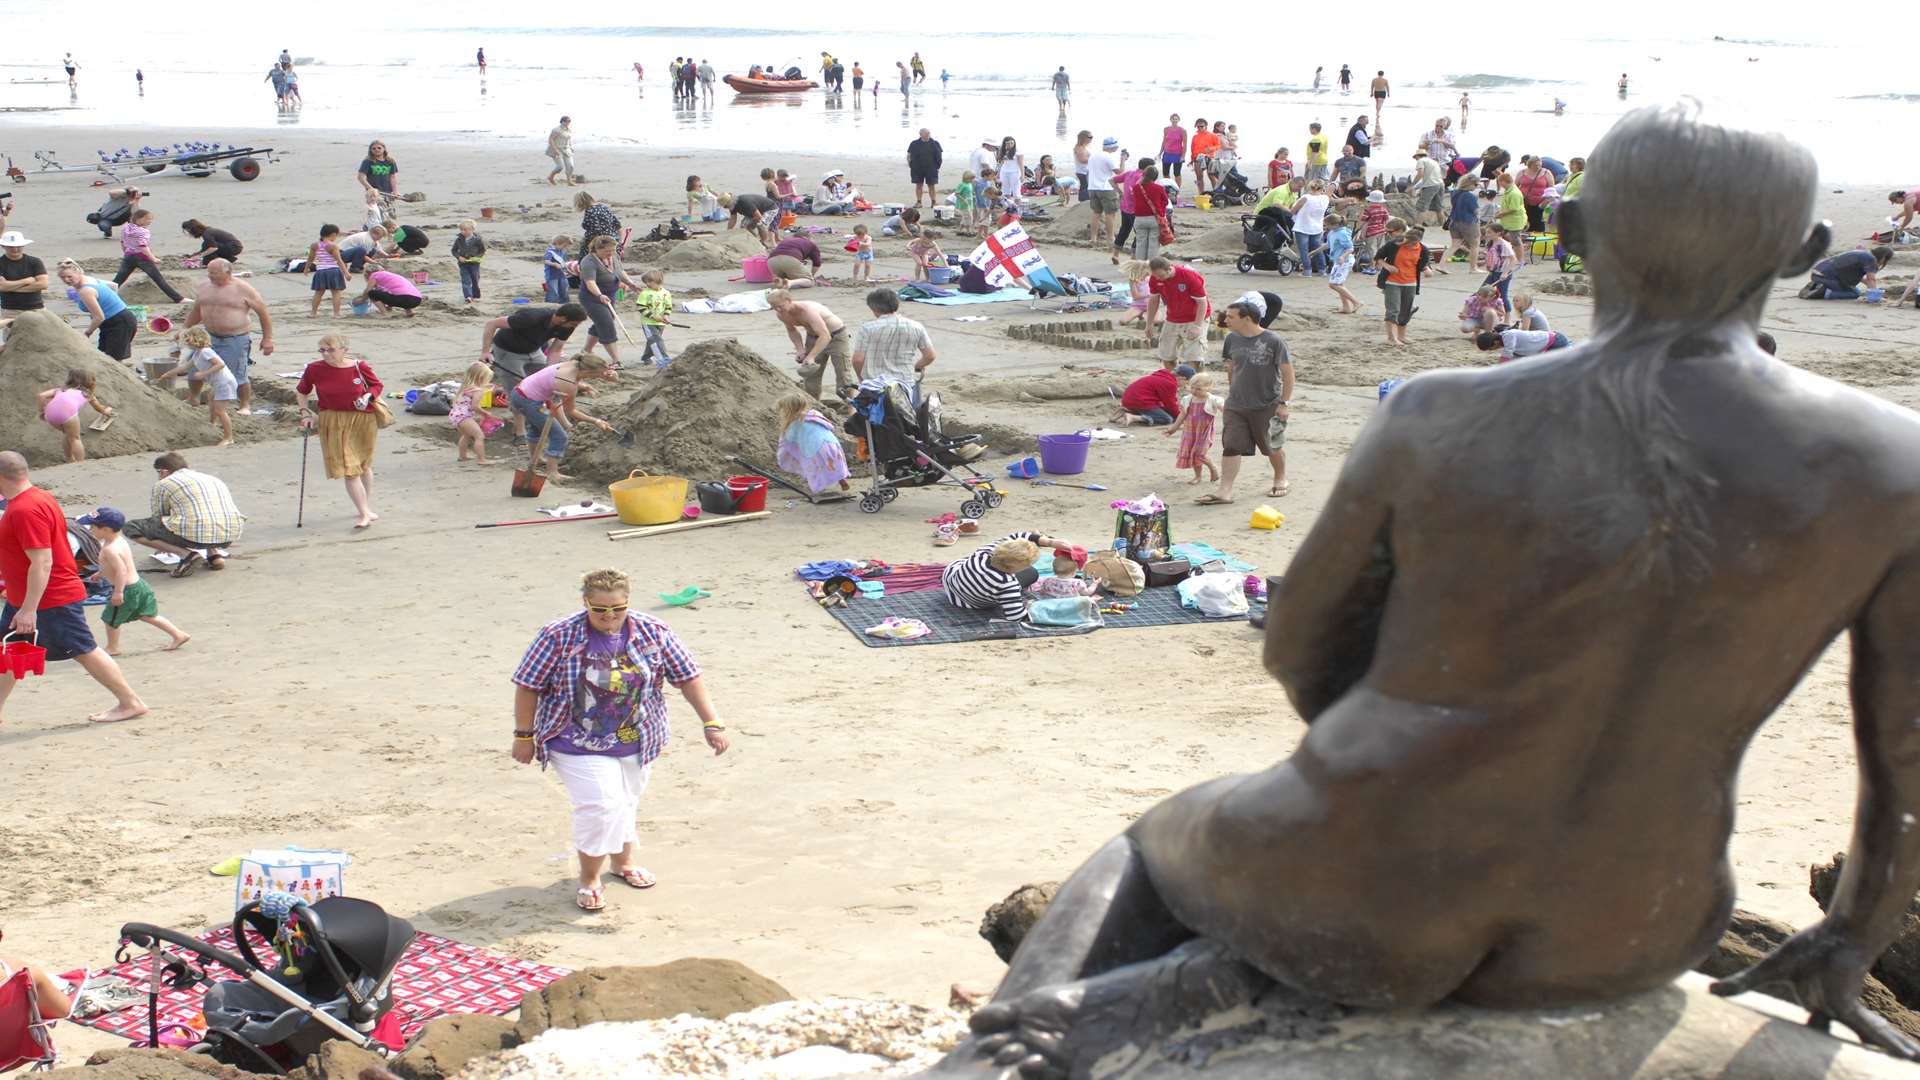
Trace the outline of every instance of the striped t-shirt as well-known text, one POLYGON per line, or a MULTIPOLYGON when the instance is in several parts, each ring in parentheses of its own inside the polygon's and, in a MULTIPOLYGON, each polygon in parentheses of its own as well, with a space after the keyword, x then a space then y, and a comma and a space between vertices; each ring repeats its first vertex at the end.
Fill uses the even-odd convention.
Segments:
POLYGON ((997 609, 1005 619, 1018 620, 1025 617, 1028 605, 1018 576, 993 568, 989 563, 995 549, 1002 541, 1018 539, 1037 542, 1039 533, 1015 532, 984 546, 946 567, 942 574, 943 589, 948 600, 956 607, 975 609, 997 609))

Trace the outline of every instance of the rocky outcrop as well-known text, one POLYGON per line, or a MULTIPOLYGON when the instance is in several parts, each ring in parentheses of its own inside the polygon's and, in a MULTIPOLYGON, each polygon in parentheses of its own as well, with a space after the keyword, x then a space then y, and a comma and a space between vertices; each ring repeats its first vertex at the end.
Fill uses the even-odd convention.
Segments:
POLYGON ((1003 962, 1010 962, 1020 943, 1044 913, 1060 886, 1059 882, 1024 885, 987 910, 979 930, 980 936, 986 940, 1003 962))
MULTIPOLYGON (((139 1050, 121 1048, 99 1051, 90 1056, 83 1066, 63 1067, 43 1075, 60 1080, 255 1080, 254 1075, 178 1049, 139 1050)), ((43 1074, 21 1074, 39 1076, 43 1074)))
POLYGON ((470 1014, 457 1014, 437 1018, 426 1025, 401 1056, 390 1065, 391 1071, 404 1080, 444 1080, 455 1075, 471 1061, 509 1049, 519 1044, 515 1023, 502 1017, 470 1014))
POLYGON ((579 1028, 598 1023, 662 1020, 685 1014, 714 1020, 777 1002, 792 1000, 792 995, 776 983, 731 960, 688 958, 650 967, 607 967, 582 969, 524 997, 514 1035, 524 1044, 553 1028, 579 1028))

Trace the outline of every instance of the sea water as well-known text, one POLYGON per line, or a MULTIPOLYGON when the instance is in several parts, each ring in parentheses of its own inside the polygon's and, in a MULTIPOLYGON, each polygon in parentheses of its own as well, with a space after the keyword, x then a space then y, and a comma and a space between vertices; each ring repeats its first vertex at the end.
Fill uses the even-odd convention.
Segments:
MULTIPOLYGON (((580 169, 593 176, 592 147, 609 142, 672 150, 755 149, 777 167, 781 151, 899 159, 922 126, 945 145, 949 183, 976 144, 1014 135, 1032 165, 1045 152, 1064 163, 1079 129, 1114 138, 1135 154, 1154 153, 1170 113, 1236 124, 1244 172, 1263 184, 1265 161, 1284 144, 1302 161, 1308 122, 1319 121, 1336 144, 1354 119, 1373 110, 1366 85, 1383 68, 1392 84, 1374 169, 1404 170, 1420 134, 1448 115, 1464 154, 1491 144, 1563 160, 1586 153, 1627 108, 1682 96, 1698 98, 1711 121, 1785 131, 1815 150, 1827 182, 1920 184, 1920 143, 1904 138, 1920 98, 1868 40, 1769 39, 1752 8, 1708 5, 1682 19, 1624 18, 1556 27, 1550 20, 1521 20, 1490 49, 1485 24, 1466 6, 1460 39, 1445 5, 1385 3, 1355 10, 1347 33, 1303 37, 1254 14, 1189 21, 1154 5, 1161 28, 1121 15, 1105 22, 1034 16, 1015 32, 1002 14, 951 19, 948 7, 898 7, 897 28, 808 31, 699 27, 519 25, 541 18, 523 5, 479 0, 439 9, 444 26, 410 28, 327 22, 326 38, 314 38, 306 15, 270 9, 246 17, 158 18, 127 0, 100 0, 81 13, 55 0, 13 0, 0 83, 0 106, 33 130, 0 147, 24 165, 31 149, 56 148, 64 160, 93 160, 96 147, 59 136, 62 126, 149 125, 159 138, 263 142, 259 129, 286 126, 387 137, 404 160, 406 132, 523 143, 537 168, 547 131, 562 113, 573 116, 580 169), (665 80, 674 55, 709 60, 720 73, 744 74, 752 64, 799 68, 818 80, 820 51, 829 49, 849 70, 847 92, 742 97, 721 83, 715 104, 675 104, 665 80), (264 76, 282 47, 297 57, 304 108, 279 112, 264 76), (896 66, 919 51, 928 79, 902 96, 896 66), (1071 103, 1063 115, 1049 90, 1050 75, 1064 65, 1073 82, 1071 103), (81 68, 79 90, 69 93, 59 59, 71 48, 81 68), (1354 91, 1342 95, 1335 82, 1342 62, 1353 67, 1354 91), (868 78, 865 94, 852 93, 850 71, 857 60, 868 78), (1461 94, 1471 95, 1467 123, 1461 125, 1461 94), (475 65, 475 49, 487 50, 486 74, 475 65), (97 33, 133 21, 140 31, 97 33), (1322 89, 1313 90, 1314 66, 1324 67, 1322 89)), ((420 14, 387 7, 376 20, 419 21, 420 14)), ((548 22, 577 20, 585 9, 567 7, 548 22)))

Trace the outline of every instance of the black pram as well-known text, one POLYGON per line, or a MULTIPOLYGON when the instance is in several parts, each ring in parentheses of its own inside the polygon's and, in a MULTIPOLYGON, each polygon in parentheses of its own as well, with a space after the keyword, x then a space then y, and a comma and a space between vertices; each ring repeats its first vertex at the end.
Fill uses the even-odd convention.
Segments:
POLYGON ((1217 206, 1247 206, 1256 203, 1259 197, 1249 184, 1246 177, 1236 167, 1229 170, 1217 183, 1211 193, 1211 202, 1217 206))
POLYGON ((968 464, 985 452, 980 435, 947 438, 940 429, 941 405, 937 392, 920 392, 918 405, 913 404, 914 390, 898 381, 860 387, 850 402, 855 414, 846 420, 842 429, 862 441, 858 452, 871 465, 871 482, 859 505, 864 512, 875 514, 898 497, 900 488, 952 483, 965 489, 969 497, 959 507, 960 516, 975 520, 1000 504, 1003 494, 968 464))
POLYGON ((1243 274, 1257 269, 1276 272, 1287 277, 1299 269, 1300 263, 1292 229, 1293 219, 1291 213, 1279 206, 1270 206, 1255 214, 1241 216, 1245 253, 1237 259, 1236 267, 1243 274))

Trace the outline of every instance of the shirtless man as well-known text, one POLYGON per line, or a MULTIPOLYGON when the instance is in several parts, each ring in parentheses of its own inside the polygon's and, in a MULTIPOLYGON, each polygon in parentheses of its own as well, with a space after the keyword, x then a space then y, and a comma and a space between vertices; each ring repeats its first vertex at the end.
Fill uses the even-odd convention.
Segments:
POLYGON ((252 392, 248 371, 251 355, 249 314, 257 315, 260 323, 262 355, 271 356, 274 350, 270 313, 262 297, 252 285, 233 277, 231 262, 217 257, 206 264, 207 282, 196 291, 194 303, 183 326, 205 325, 212 338, 212 347, 235 377, 238 384, 238 414, 249 415, 252 392))
POLYGON ((834 404, 821 396, 824 371, 830 361, 833 367, 836 390, 853 384, 850 362, 850 336, 843 321, 824 305, 813 301, 795 300, 787 290, 775 289, 768 292, 767 298, 775 314, 785 326, 794 348, 803 387, 810 396, 834 404))
POLYGON ((1920 415, 1764 356, 1754 339, 1772 280, 1804 275, 1832 238, 1813 218, 1817 171, 1812 154, 1778 137, 1714 129, 1673 107, 1629 113, 1593 153, 1590 191, 1561 207, 1561 238, 1594 276, 1593 340, 1519 365, 1424 374, 1395 390, 1360 435, 1319 518, 1277 589, 1264 659, 1310 727, 1292 757, 1263 772, 1205 782, 1154 807, 1077 871, 1023 944, 995 997, 936 1075, 1056 1077, 1178 1021, 1274 987, 1358 1007, 1412 1009, 1449 999, 1496 1008, 1548 1007, 1614 998, 1664 985, 1708 955, 1729 920, 1735 885, 1727 855, 1740 757, 1757 729, 1841 631, 1850 633, 1860 796, 1845 874, 1826 916, 1754 967, 1714 986, 1721 994, 1786 982, 1820 1027, 1834 1019, 1895 1056, 1920 1060, 1920 1046, 1857 1001, 1866 971, 1897 934, 1920 881, 1920 725, 1920 472, 1920 415), (1725 199, 1724 176, 1745 177, 1741 199, 1725 199), (1490 549, 1508 554, 1504 567, 1475 563, 1490 549), (1697 274, 1703 257, 1726 274, 1697 274))

